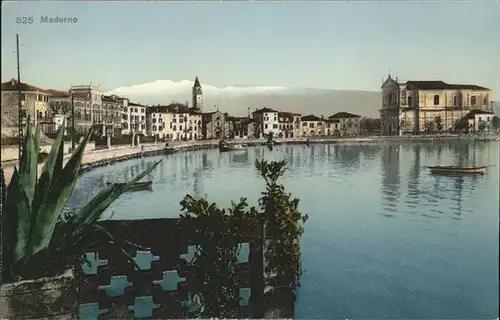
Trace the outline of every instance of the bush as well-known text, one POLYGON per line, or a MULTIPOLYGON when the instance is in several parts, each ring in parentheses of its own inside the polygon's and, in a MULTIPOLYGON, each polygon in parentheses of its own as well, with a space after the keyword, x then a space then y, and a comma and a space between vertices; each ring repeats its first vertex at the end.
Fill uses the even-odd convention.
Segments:
POLYGON ((300 214, 298 207, 299 200, 291 198, 291 194, 285 192, 284 186, 278 183, 279 178, 285 173, 286 161, 276 162, 256 161, 255 166, 259 173, 266 183, 266 188, 259 201, 260 211, 248 206, 246 198, 241 198, 238 203, 233 201, 230 209, 219 209, 215 203, 210 203, 206 195, 202 198, 197 198, 187 194, 181 202, 183 213, 180 218, 188 221, 193 225, 201 244, 193 259, 193 288, 202 288, 190 295, 189 300, 197 298, 201 304, 199 308, 188 312, 188 316, 192 317, 213 318, 239 318, 239 285, 236 274, 238 262, 237 258, 239 251, 238 237, 246 220, 260 220, 262 229, 261 241, 266 243, 265 252, 265 258, 267 263, 266 272, 273 275, 266 284, 274 287, 285 286, 294 290, 298 286, 301 273, 300 252, 300 239, 303 233, 303 225, 309 216, 300 214))

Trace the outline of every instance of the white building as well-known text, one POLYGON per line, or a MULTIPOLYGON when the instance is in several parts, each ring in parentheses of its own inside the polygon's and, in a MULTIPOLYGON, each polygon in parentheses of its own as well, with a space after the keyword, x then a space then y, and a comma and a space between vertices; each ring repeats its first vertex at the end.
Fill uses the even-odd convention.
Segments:
POLYGON ((279 136, 287 138, 300 137, 300 127, 301 115, 297 113, 285 112, 279 112, 278 116, 279 120, 279 136))
POLYGON ((483 111, 479 110, 475 110, 468 113, 466 117, 468 124, 469 128, 469 132, 483 133, 492 132, 494 131, 492 120, 495 115, 493 112, 483 111))
POLYGON ((122 128, 122 134, 140 134, 147 135, 146 126, 146 106, 140 104, 127 101, 128 102, 124 102, 124 105, 122 113, 123 117, 122 128))
POLYGON ((258 124, 257 128, 259 135, 267 135, 272 133, 274 137, 278 137, 280 133, 278 111, 268 108, 264 108, 254 111, 252 114, 253 118, 258 124))
POLYGON ((150 135, 155 135, 160 138, 164 138, 168 140, 195 140, 202 139, 202 115, 186 105, 178 103, 173 103, 167 106, 153 106, 147 108, 147 133, 150 135))
POLYGON ((67 120, 68 116, 64 114, 55 114, 53 115, 53 119, 55 126, 55 130, 57 131, 60 127, 64 125, 65 126, 65 130, 64 135, 67 135, 68 133, 68 122, 67 120))

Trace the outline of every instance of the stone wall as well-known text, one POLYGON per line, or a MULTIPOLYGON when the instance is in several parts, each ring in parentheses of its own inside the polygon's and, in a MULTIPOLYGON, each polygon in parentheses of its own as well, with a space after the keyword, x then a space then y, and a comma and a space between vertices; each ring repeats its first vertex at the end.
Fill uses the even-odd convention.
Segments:
MULTIPOLYGON (((1 152, 1 159, 2 163, 10 161, 18 160, 18 146, 7 146, 3 147, 2 145, 1 152)), ((64 148, 64 153, 69 155, 69 151, 71 147, 71 142, 67 143, 65 143, 64 148)), ((86 147, 86 151, 91 151, 95 149, 95 145, 93 142, 89 142, 86 147)), ((51 145, 44 145, 46 146, 41 146, 41 150, 45 152, 50 152, 51 148, 51 145)))

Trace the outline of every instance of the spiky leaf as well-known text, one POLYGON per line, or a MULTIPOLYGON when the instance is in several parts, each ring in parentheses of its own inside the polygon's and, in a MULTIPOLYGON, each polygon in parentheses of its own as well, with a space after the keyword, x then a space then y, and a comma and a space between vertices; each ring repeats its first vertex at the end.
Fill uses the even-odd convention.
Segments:
POLYGON ((68 223, 71 224, 71 228, 72 232, 68 234, 67 238, 58 239, 58 243, 54 245, 61 248, 69 243, 75 243, 79 242, 85 233, 99 220, 106 209, 117 199, 124 193, 132 188, 136 182, 143 178, 155 169, 160 164, 162 160, 160 160, 135 177, 125 185, 112 185, 108 186, 102 190, 83 208, 76 215, 72 217, 68 223))
POLYGON ((23 150, 20 161, 19 166, 19 172, 20 182, 24 189, 28 198, 30 204, 32 203, 34 196, 37 179, 37 174, 39 146, 35 146, 35 137, 33 136, 30 118, 28 115, 26 131, 26 136, 23 145, 23 150))
POLYGON ((64 126, 62 126, 58 129, 57 134, 48 156, 44 163, 40 177, 36 188, 35 197, 33 204, 33 212, 37 213, 43 202, 48 200, 47 197, 50 189, 58 178, 62 168, 64 149, 64 143, 63 139, 64 133, 64 126))
POLYGON ((150 173, 160 164, 162 160, 160 160, 135 177, 126 184, 124 185, 112 185, 108 186, 102 190, 80 211, 72 222, 72 223, 83 226, 90 224, 98 220, 106 209, 119 197, 124 193, 132 188, 134 184, 150 173))
POLYGON ((48 247, 58 219, 72 192, 76 184, 86 145, 91 135, 92 130, 89 130, 83 141, 79 145, 68 162, 66 164, 55 183, 50 189, 47 196, 48 201, 42 203, 34 224, 28 248, 28 255, 32 255, 43 249, 48 247))
POLYGON ((25 257, 25 251, 29 237, 31 221, 30 212, 30 205, 28 197, 21 182, 19 172, 15 167, 12 177, 7 190, 7 195, 5 211, 2 214, 2 223, 4 240, 2 238, 2 249, 7 251, 6 259, 4 263, 13 265, 25 257), (11 253, 8 251, 13 250, 11 253))

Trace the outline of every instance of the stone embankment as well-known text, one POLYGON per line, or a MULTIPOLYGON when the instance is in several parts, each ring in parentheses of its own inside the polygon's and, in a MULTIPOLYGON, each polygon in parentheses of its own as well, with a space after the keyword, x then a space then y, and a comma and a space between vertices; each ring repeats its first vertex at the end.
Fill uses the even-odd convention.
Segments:
MULTIPOLYGON (((218 147, 218 140, 198 140, 196 141, 174 141, 169 143, 169 148, 165 149, 165 144, 161 143, 151 144, 144 144, 140 146, 119 146, 106 149, 86 151, 83 157, 83 164, 82 173, 97 167, 103 166, 144 156, 149 156, 172 153, 177 151, 181 151, 214 148, 218 147)), ((276 139, 277 142, 287 144, 303 144, 308 142, 313 143, 336 143, 347 144, 370 143, 399 142, 434 142, 454 140, 473 140, 500 141, 500 137, 497 135, 484 136, 454 135, 436 135, 432 136, 378 136, 356 137, 325 137, 299 138, 290 138, 276 139)), ((17 159, 3 162, 4 175, 7 183, 10 181, 14 167, 18 164, 17 159)), ((265 143, 266 139, 236 139, 225 141, 230 144, 236 144, 257 145, 265 143)), ((71 155, 67 154, 64 158, 64 164, 68 161, 71 155)), ((38 170, 40 174, 43 164, 40 164, 38 170)))

